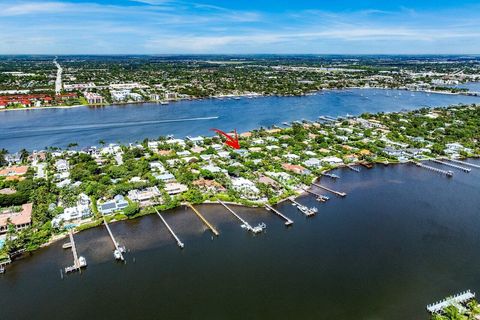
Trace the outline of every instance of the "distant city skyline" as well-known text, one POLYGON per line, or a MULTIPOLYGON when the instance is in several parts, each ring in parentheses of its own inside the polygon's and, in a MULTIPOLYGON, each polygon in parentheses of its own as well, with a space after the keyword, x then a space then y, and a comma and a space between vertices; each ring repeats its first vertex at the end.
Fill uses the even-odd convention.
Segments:
POLYGON ((286 54, 480 54, 480 4, 476 1, 394 1, 319 1, 300 0, 296 1, 230 1, 208 0, 189 1, 163 0, 119 0, 23 1, 0 1, 0 54, 235 54, 252 54, 261 53, 286 54))

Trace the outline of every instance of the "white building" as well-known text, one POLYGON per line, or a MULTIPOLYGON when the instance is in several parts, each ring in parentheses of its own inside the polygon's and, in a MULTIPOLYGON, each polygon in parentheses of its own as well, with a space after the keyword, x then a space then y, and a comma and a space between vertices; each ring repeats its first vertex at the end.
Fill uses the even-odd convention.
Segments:
POLYGON ((52 221, 52 225, 55 227, 59 227, 62 223, 67 222, 88 218, 91 214, 90 205, 90 200, 88 196, 82 193, 79 196, 76 206, 65 208, 63 213, 55 217, 52 221))
POLYGON ((258 199, 260 194, 260 190, 257 188, 253 182, 244 178, 240 177, 238 178, 234 178, 231 180, 233 189, 235 190, 244 196, 248 199, 252 200, 256 200, 258 199))

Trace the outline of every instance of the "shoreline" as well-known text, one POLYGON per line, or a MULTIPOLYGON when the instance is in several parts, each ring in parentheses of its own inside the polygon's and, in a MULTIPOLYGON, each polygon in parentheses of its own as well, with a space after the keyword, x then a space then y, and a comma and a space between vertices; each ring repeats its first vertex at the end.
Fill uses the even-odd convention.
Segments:
POLYGON ((87 105, 57 106, 29 107, 23 108, 10 108, 0 109, 0 112, 13 111, 45 110, 50 109, 70 109, 84 107, 96 108, 97 107, 116 107, 134 104, 158 104, 162 106, 168 106, 170 103, 173 104, 184 101, 220 100, 226 100, 238 98, 245 98, 250 99, 272 97, 303 97, 329 91, 344 91, 353 89, 368 90, 395 90, 411 92, 421 92, 427 94, 454 95, 461 95, 479 97, 478 92, 469 91, 463 92, 459 92, 439 91, 426 89, 424 90, 418 90, 396 87, 398 88, 372 87, 362 87, 350 86, 352 87, 336 88, 322 88, 322 89, 305 92, 301 94, 287 94, 283 95, 273 94, 268 94, 254 93, 233 95, 217 95, 205 97, 194 97, 190 98, 165 101, 141 101, 119 102, 115 102, 98 105, 87 105), (163 102, 169 102, 166 104, 163 102))
MULTIPOLYGON (((73 234, 77 234, 90 229, 101 227, 104 224, 100 220, 111 218, 107 223, 111 224, 123 221, 133 221, 140 218, 156 214, 152 212, 149 213, 139 214, 130 218, 120 219, 115 219, 115 214, 107 216, 102 216, 101 218, 94 220, 91 219, 83 224, 76 225, 73 229, 73 234), (76 230, 77 226, 81 228, 80 230, 76 230)), ((314 184, 322 179, 322 175, 331 171, 341 169, 345 169, 351 165, 360 165, 367 164, 372 165, 372 168, 368 168, 368 170, 376 167, 374 166, 383 164, 384 166, 395 165, 404 165, 413 164, 413 162, 374 162, 358 161, 347 164, 343 164, 321 171, 319 176, 317 176, 309 186, 311 188, 314 184)), ((251 205, 229 201, 221 201, 226 204, 236 206, 247 208, 261 208, 268 204, 272 207, 284 202, 293 197, 294 199, 309 194, 308 192, 303 189, 295 190, 295 194, 279 200, 273 204, 269 204, 268 202, 251 205)), ((47 247, 55 243, 68 237, 68 232, 64 232, 54 236, 51 239, 34 250, 25 252, 31 254, 32 254, 41 248, 47 247)), ((207 200, 193 205, 200 205, 205 204, 222 206, 218 201, 207 200)), ((164 210, 163 211, 174 210, 178 210, 183 206, 187 206, 187 203, 182 202, 178 206, 164 210)), ((458 158, 463 160, 468 159, 479 159, 480 157, 471 156, 466 158, 458 158)), ((436 157, 438 158, 425 159, 425 161, 436 159, 438 160, 445 159, 442 157, 436 157)), ((146 207, 149 208, 153 208, 156 206, 146 207)), ((12 264, 15 260, 14 258, 11 262, 12 264)), ((158 210, 162 212, 159 208, 158 210)))

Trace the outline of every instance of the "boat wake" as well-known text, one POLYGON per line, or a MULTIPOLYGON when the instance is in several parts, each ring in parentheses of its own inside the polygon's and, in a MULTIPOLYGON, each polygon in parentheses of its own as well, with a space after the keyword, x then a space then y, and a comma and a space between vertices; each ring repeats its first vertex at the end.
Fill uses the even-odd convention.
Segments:
POLYGON ((209 117, 183 118, 177 119, 154 120, 138 121, 115 122, 86 124, 63 126, 36 127, 34 128, 24 128, 15 130, 8 130, 9 134, 17 134, 33 132, 37 133, 40 132, 47 132, 72 131, 93 130, 97 129, 114 128, 118 128, 136 126, 149 125, 180 122, 199 121, 213 120, 219 118, 219 116, 211 116, 209 117))

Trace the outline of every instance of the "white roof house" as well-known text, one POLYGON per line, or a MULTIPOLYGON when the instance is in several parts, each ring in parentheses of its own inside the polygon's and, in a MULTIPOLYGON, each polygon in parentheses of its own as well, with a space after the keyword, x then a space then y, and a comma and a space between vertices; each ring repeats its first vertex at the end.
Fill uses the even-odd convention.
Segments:
POLYGON ((185 185, 178 183, 174 182, 172 183, 167 183, 165 186, 165 191, 170 195, 178 194, 184 192, 188 190, 188 187, 185 185))
POLYGON ((55 217, 52 221, 52 225, 55 227, 59 227, 62 222, 67 222, 86 218, 91 215, 90 204, 90 200, 88 196, 82 193, 79 196, 76 206, 65 208, 63 213, 55 217))
POLYGON ((330 157, 325 157, 321 159, 321 162, 326 163, 332 165, 339 164, 343 164, 343 160, 337 157, 333 156, 328 156, 330 157))
POLYGON ((323 162, 316 158, 311 158, 303 162, 305 166, 310 167, 317 168, 321 166, 321 162, 323 162))
POLYGON ((257 188, 253 182, 247 179, 240 177, 238 178, 234 178, 231 180, 233 189, 234 189, 240 193, 248 199, 252 200, 256 200, 258 199, 260 194, 260 190, 257 188))

